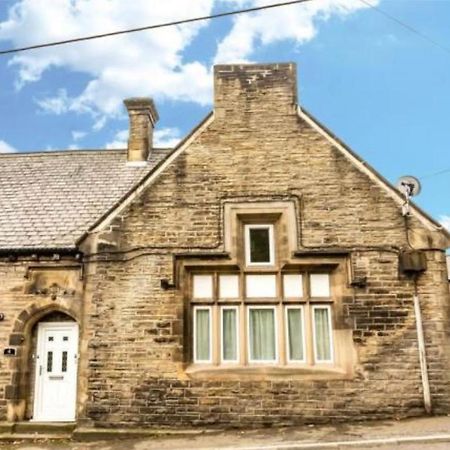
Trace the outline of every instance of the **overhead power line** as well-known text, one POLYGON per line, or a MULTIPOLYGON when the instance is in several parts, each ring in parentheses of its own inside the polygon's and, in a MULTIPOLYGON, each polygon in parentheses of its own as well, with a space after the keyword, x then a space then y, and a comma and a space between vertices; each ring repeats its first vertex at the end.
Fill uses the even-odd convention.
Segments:
MULTIPOLYGON (((168 27, 190 23, 237 15, 286 6, 309 2, 314 0, 290 0, 292 1, 280 2, 262 6, 243 9, 192 18, 185 19, 157 24, 134 28, 74 38, 22 47, 0 50, 0 56, 3 55, 62 45, 109 37, 126 34, 155 29, 168 27)), ((443 45, 415 28, 400 20, 384 10, 374 5, 367 0, 360 0, 360 2, 373 9, 382 15, 435 46, 436 46, 450 55, 450 47, 443 45)))
POLYGON ((446 168, 436 172, 426 174, 418 178, 420 179, 424 179, 433 177, 441 175, 448 173, 450 173, 450 168, 446 168))
POLYGON ((51 47, 68 44, 114 36, 161 28, 208 20, 230 16, 254 12, 286 6, 308 2, 313 0, 294 0, 283 2, 275 3, 263 6, 249 8, 231 11, 204 16, 168 22, 112 32, 68 39, 23 47, 9 49, 0 51, 0 55, 10 54, 43 48, 51 47))
POLYGON ((449 54, 450 54, 450 47, 441 44, 432 38, 420 31, 397 18, 396 17, 375 5, 374 5, 367 0, 360 0, 360 2, 368 6, 380 14, 404 28, 420 37, 420 38, 437 47, 449 54))

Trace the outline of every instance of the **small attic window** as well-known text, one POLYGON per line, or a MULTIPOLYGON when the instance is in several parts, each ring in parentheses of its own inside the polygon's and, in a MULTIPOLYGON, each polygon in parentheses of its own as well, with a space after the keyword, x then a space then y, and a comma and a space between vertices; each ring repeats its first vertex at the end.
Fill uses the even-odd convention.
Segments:
POLYGON ((246 264, 249 265, 274 265, 274 241, 273 224, 249 224, 245 226, 245 242, 246 264))

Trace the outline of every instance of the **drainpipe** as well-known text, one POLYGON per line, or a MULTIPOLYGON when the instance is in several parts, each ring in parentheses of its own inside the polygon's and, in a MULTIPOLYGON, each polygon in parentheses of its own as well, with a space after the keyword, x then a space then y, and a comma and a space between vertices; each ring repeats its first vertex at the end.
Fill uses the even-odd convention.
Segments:
POLYGON ((423 389, 423 394, 425 411, 430 415, 432 411, 430 389, 427 366, 423 328, 422 318, 420 306, 420 302, 418 294, 417 283, 417 277, 414 277, 414 296, 413 296, 416 325, 418 344, 419 356, 421 372, 421 377, 423 389))

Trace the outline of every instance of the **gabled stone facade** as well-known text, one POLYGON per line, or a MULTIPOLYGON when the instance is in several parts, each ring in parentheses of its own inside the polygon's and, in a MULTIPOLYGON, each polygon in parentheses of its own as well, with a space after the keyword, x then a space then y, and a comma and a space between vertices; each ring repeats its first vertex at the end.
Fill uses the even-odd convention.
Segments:
MULTIPOLYGON (((69 252, 5 251, 0 267, 0 300, 5 319, 0 325, 1 340, 18 351, 16 356, 2 357, 0 375, 2 418, 16 420, 33 417, 35 324, 55 310, 77 320, 80 329, 76 421, 98 426, 209 425, 244 427, 415 416, 425 412, 448 413, 450 409, 449 298, 445 252, 450 236, 414 205, 408 218, 401 215, 402 196, 298 105, 295 64, 268 65, 215 67, 215 111, 176 148, 146 171, 127 194, 93 221, 69 252), (252 260, 251 229, 264 231, 256 237, 268 239, 271 257, 261 264, 252 260), (426 364, 420 364, 415 294, 420 303, 424 335, 426 364)), ((139 139, 139 124, 132 134, 139 139)))

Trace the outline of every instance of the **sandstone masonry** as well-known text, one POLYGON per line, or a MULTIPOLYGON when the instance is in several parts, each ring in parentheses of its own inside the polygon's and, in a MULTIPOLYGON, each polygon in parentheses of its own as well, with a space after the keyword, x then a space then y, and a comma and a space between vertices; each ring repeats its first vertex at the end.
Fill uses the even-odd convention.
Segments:
MULTIPOLYGON (((215 110, 182 144, 154 166, 116 206, 103 213, 71 251, 24 252, 4 251, 0 267, 0 304, 6 319, 0 324, 1 342, 17 349, 17 356, 0 358, 0 418, 19 421, 33 417, 33 329, 48 313, 58 311, 78 322, 80 331, 76 421, 101 427, 215 425, 237 427, 284 425, 424 415, 423 377, 419 361, 414 294, 420 298, 432 409, 437 415, 450 412, 449 295, 445 251, 450 237, 416 207, 406 219, 401 213, 401 196, 307 113, 298 107, 295 64, 268 65, 215 67, 215 110), (287 273, 330 272, 332 294, 332 329, 335 351, 333 364, 250 364, 243 359, 236 365, 195 364, 193 353, 193 317, 195 305, 216 308, 211 300, 193 303, 192 285, 195 274, 233 274, 244 280, 249 273, 245 263, 243 225, 268 221, 275 226, 276 264, 260 274, 274 273, 279 281, 287 273), (406 251, 420 252, 426 261, 426 269, 416 272, 402 271, 400 256, 406 251)), ((245 315, 258 300, 241 299, 229 302, 245 315)), ((140 137, 140 123, 148 136, 148 122, 135 121, 132 135, 140 137)), ((266 300, 264 304, 285 308, 286 300, 266 300)), ((243 320, 239 333, 245 340, 250 332, 243 320)), ((283 344, 278 357, 286 357, 283 344)))

